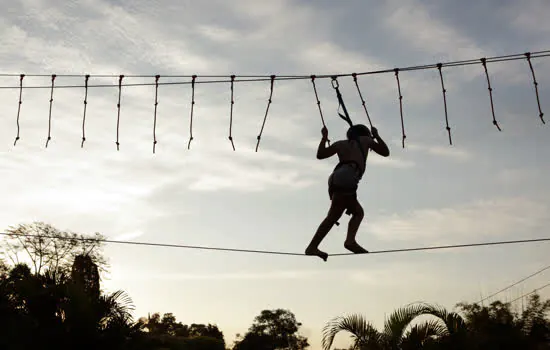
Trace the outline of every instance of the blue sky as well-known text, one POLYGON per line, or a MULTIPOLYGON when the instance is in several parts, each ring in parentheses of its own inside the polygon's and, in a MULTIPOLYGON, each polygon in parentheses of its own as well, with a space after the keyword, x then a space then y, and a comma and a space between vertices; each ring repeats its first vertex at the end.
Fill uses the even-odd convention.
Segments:
MULTIPOLYGON (((236 83, 233 132, 236 153, 228 141, 230 85, 197 84, 195 94, 193 141, 188 151, 190 85, 172 85, 159 87, 156 154, 152 154, 154 86, 123 88, 119 152, 115 151, 117 88, 89 89, 85 147, 80 149, 84 89, 56 89, 52 114, 52 140, 45 150, 48 124, 49 89, 24 89, 21 116, 21 138, 15 148, 18 89, 0 89, 0 144, 3 203, 0 212, 1 227, 38 220, 81 233, 100 232, 113 239, 302 252, 328 209, 326 180, 336 160, 315 160, 321 124, 310 81, 276 81, 273 100, 258 153, 254 152, 269 92, 269 83, 236 83)), ((314 1, 140 1, 90 1, 70 2, 2 0, 0 55, 3 73, 50 74, 220 74, 322 74, 355 72, 548 49, 550 23, 543 17, 550 9, 545 1, 314 1)), ((432 245, 544 237, 549 227, 548 128, 540 122, 529 67, 524 60, 489 64, 496 115, 503 132, 494 128, 482 65, 444 69, 454 146, 448 145, 438 71, 402 72, 401 76, 407 148, 401 149, 401 126, 394 74, 365 76, 359 79, 373 122, 392 150, 389 159, 371 156, 358 194, 367 214, 357 239, 366 249, 375 250, 432 245)), ((548 264, 546 243, 397 254, 333 257, 325 264, 317 258, 261 255, 113 245, 105 247, 112 268, 103 285, 107 290, 126 289, 136 304, 136 318, 151 312, 173 312, 183 323, 217 323, 230 344, 236 333, 244 333, 262 308, 287 308, 295 313, 314 349, 320 349, 321 328, 333 317, 357 311, 380 327, 387 312, 408 303, 421 300, 452 308, 457 301, 474 301, 548 264)), ((335 94, 327 79, 317 83, 331 139, 343 138, 347 126, 338 118, 335 94)), ((543 111, 550 109, 550 59, 534 59, 543 111)), ((351 78, 339 81, 353 120, 367 122, 351 78)), ((342 252, 347 216, 320 246, 329 253, 342 252)), ((498 296, 511 299, 548 282, 548 271, 498 296)), ((25 85, 50 85, 49 77, 25 77, 25 85)), ((18 86, 18 77, 0 77, 0 86, 18 86)), ((83 78, 58 78, 56 84, 82 84, 83 78)), ((91 78, 90 83, 117 84, 117 78, 91 78)), ((337 346, 349 344, 347 336, 337 336, 337 346)), ((124 82, 150 82, 154 79, 127 78, 124 82)))

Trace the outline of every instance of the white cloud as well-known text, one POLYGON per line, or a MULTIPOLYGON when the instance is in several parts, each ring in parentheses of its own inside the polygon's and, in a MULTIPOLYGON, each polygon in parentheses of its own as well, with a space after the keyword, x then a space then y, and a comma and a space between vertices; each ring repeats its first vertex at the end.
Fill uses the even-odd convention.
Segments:
POLYGON ((453 159, 460 161, 472 160, 473 154, 463 148, 459 148, 451 146, 431 145, 422 144, 418 143, 406 143, 406 148, 413 151, 418 151, 426 153, 431 155, 445 157, 453 159))
POLYGON ((394 29, 395 34, 400 36, 405 40, 407 44, 415 48, 429 52, 432 54, 444 55, 453 59, 479 57, 487 56, 491 53, 478 46, 474 40, 462 34, 456 29, 437 19, 430 12, 428 6, 416 0, 401 1, 390 1, 388 4, 388 12, 392 12, 386 18, 386 24, 389 28, 394 29))
POLYGON ((114 240, 126 241, 134 239, 144 235, 144 232, 140 230, 136 230, 136 231, 129 232, 118 235, 112 238, 114 240))
POLYGON ((531 169, 517 168, 511 169, 505 169, 497 173, 496 177, 497 181, 502 182, 500 183, 508 185, 520 183, 525 183, 530 180, 533 180, 537 175, 536 171, 531 169))
POLYGON ((407 213, 390 215, 372 219, 368 230, 381 239, 395 241, 407 241, 428 240, 433 244, 448 242, 456 242, 459 236, 461 241, 473 239, 479 240, 485 237, 492 237, 522 234, 526 235, 535 230, 542 229, 549 224, 550 216, 550 208, 547 203, 542 203, 526 198, 518 197, 487 200, 480 200, 476 202, 460 206, 443 208, 418 209, 407 213))

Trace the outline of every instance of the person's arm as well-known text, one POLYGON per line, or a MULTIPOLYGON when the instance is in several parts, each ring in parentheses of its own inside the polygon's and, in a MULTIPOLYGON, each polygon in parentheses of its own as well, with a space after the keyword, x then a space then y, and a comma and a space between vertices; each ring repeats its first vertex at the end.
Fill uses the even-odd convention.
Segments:
POLYGON ((379 135, 377 129, 373 127, 372 129, 373 141, 374 142, 371 142, 370 148, 376 152, 378 154, 384 157, 388 157, 390 154, 389 148, 388 147, 384 141, 379 135))
POLYGON ((327 141, 326 139, 322 139, 319 144, 317 152, 317 159, 325 159, 330 157, 336 154, 337 152, 337 148, 336 144, 332 144, 328 147, 324 146, 327 141))
POLYGON ((337 153, 337 148, 336 144, 339 142, 332 144, 328 147, 326 147, 326 143, 328 140, 328 132, 325 127, 324 129, 323 127, 322 133, 322 137, 319 144, 317 151, 317 156, 316 154, 317 159, 325 159, 330 157, 337 153))

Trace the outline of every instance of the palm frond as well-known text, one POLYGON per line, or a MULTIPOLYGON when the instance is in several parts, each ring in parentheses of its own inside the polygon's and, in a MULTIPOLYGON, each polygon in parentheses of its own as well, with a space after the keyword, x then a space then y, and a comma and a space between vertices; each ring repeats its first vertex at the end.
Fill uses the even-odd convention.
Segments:
POLYGON ((443 324, 437 320, 430 320, 423 323, 415 325, 404 335, 404 339, 411 338, 421 340, 422 342, 427 339, 433 337, 440 337, 448 335, 447 329, 444 324, 443 324))
POLYGON ((329 350, 332 345, 337 334, 342 331, 346 331, 350 333, 355 347, 361 346, 365 346, 370 343, 380 343, 382 336, 371 323, 367 322, 363 316, 355 314, 347 316, 333 318, 323 329, 322 346, 324 350, 329 350))
POLYGON ((113 320, 118 320, 128 322, 132 319, 131 313, 134 309, 133 301, 130 297, 126 292, 122 290, 118 290, 112 294, 100 297, 100 303, 103 309, 103 316, 101 322, 103 325, 113 320))
POLYGON ((465 323, 461 316, 453 312, 449 312, 442 307, 425 303, 416 303, 414 304, 410 304, 396 310, 390 315, 385 324, 384 332, 392 344, 394 346, 398 345, 403 337, 405 330, 416 317, 423 315, 430 315, 438 318, 434 322, 440 323, 443 326, 439 328, 440 332, 440 336, 461 331, 465 328, 465 323))

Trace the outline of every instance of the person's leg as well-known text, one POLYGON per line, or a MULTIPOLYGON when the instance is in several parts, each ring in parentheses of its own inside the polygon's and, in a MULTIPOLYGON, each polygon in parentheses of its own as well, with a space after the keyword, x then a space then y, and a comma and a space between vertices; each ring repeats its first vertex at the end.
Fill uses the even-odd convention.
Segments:
POLYGON ((352 216, 349 222, 347 236, 344 245, 345 248, 355 253, 368 253, 368 251, 359 245, 356 241, 356 236, 360 225, 364 217, 364 211, 362 207, 355 197, 354 204, 347 210, 351 210, 352 216))
POLYGON ((347 198, 343 196, 336 192, 333 195, 332 199, 331 206, 325 219, 321 223, 318 228, 314 236, 305 251, 305 255, 313 255, 322 258, 325 262, 328 258, 328 254, 318 249, 318 247, 322 241, 338 220, 342 215, 347 205, 347 198))

